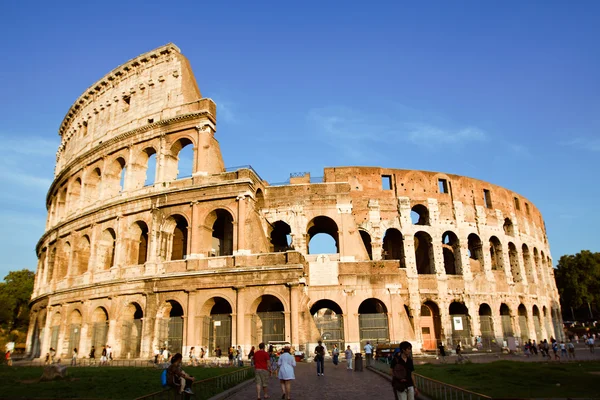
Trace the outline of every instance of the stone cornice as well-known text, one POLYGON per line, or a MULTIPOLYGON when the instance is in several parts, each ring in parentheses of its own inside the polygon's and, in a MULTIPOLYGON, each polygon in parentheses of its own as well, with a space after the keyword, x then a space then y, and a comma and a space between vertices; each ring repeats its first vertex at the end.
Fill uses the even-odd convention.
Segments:
POLYGON ((108 86, 112 86, 114 81, 121 79, 122 76, 127 76, 131 70, 133 70, 140 66, 166 56, 172 53, 181 53, 180 49, 171 42, 165 45, 143 54, 115 68, 87 89, 84 92, 72 105, 61 123, 59 130, 60 137, 65 133, 70 122, 76 118, 80 111, 87 103, 89 99, 100 93, 108 86))
POLYGON ((46 200, 46 205, 49 205, 51 195, 53 191, 58 184, 65 177, 72 167, 83 160, 103 151, 104 149, 138 134, 149 131, 153 129, 166 126, 175 123, 202 117, 208 117, 211 121, 216 122, 215 117, 207 110, 201 110, 203 111, 179 115, 175 117, 151 123, 123 133, 108 140, 96 146, 77 157, 64 166, 58 175, 54 179, 47 193, 46 200))

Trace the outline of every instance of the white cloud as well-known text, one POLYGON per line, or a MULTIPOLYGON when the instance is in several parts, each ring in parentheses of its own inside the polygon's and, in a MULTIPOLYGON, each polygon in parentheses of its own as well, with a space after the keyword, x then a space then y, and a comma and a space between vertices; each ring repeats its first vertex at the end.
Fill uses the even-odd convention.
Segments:
POLYGON ((40 156, 51 157, 55 157, 57 149, 60 143, 58 136, 55 140, 39 137, 26 137, 18 140, 13 137, 7 137, 4 135, 0 135, 1 147, 5 154, 14 155, 40 156))
POLYGON ((487 135, 480 129, 472 127, 468 127, 457 129, 450 129, 438 127, 423 123, 413 124, 405 124, 409 130, 407 136, 408 140, 414 144, 432 147, 436 147, 448 145, 467 143, 475 141, 479 142, 487 140, 487 135))
POLYGON ((566 145, 582 149, 596 152, 600 152, 600 138, 587 138, 579 137, 569 141, 560 143, 563 145, 566 145))

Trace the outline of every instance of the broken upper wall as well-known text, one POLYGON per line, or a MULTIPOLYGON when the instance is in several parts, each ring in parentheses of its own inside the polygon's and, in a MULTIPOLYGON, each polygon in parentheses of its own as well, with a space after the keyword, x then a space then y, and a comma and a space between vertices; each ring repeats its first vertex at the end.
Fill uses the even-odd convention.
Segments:
POLYGON ((59 129, 59 134, 62 138, 57 154, 57 163, 54 175, 59 174, 65 165, 80 155, 98 145, 122 133, 186 113, 206 109, 216 118, 216 107, 212 101, 202 98, 188 60, 180 53, 180 49, 171 43, 137 57, 114 69, 90 87, 76 100, 67 113, 59 129))

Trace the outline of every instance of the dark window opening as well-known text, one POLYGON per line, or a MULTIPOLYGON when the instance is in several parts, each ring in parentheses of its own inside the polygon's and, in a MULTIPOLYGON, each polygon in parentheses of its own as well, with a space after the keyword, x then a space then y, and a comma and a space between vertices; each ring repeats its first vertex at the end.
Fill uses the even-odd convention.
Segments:
POLYGON ((286 223, 282 221, 277 221, 272 225, 272 229, 270 237, 273 252, 284 252, 293 249, 292 245, 291 230, 290 226, 286 223))
POLYGON ((391 228, 386 231, 383 241, 383 247, 382 258, 385 260, 400 260, 400 268, 405 268, 405 258, 403 238, 401 232, 393 228, 391 228))
POLYGON ((188 226, 187 222, 183 217, 179 216, 175 216, 176 226, 173 233, 172 252, 171 256, 171 260, 182 260, 186 258, 187 252, 187 236, 188 226))
POLYGON ((433 251, 432 240, 430 235, 424 232, 417 232, 414 237, 415 254, 418 274, 435 274, 434 266, 433 251))
POLYGON ((502 247, 500 242, 498 238, 493 235, 490 239, 490 250, 491 264, 492 270, 503 270, 503 260, 502 247))
POLYGON ((427 207, 421 204, 418 204, 411 208, 411 220, 414 225, 430 225, 429 217, 429 213, 427 207))
POLYGON ((148 120, 148 124, 152 124, 154 121, 154 119, 153 118, 149 118, 148 120))
POLYGON ((505 218, 505 221, 503 226, 504 232, 506 235, 510 236, 514 236, 514 226, 509 218, 505 218))
POLYGON ((233 218, 229 212, 220 209, 216 211, 217 218, 213 224, 212 243, 211 256, 228 256, 233 255, 233 218))
POLYGON ((486 208, 492 208, 492 202, 491 193, 488 189, 484 189, 484 200, 486 208))
POLYGON ((448 182, 446 179, 438 179, 438 183, 439 193, 443 194, 447 194, 449 193, 449 189, 448 182))
POLYGON ((525 202, 526 212, 529 216, 530 213, 530 210, 529 205, 530 204, 526 203, 525 202))
POLYGON ((389 175, 383 175, 382 178, 382 190, 392 190, 392 177, 389 175))
POLYGON ((515 208, 516 210, 520 210, 520 203, 518 198, 516 197, 514 197, 514 202, 515 208))
POLYGON ((368 257, 369 260, 373 260, 372 254, 372 250, 371 237, 368 232, 364 231, 365 230, 360 230, 360 235, 364 246, 367 253, 368 257))
POLYGON ((338 230, 337 224, 331 218, 324 216, 317 216, 308 225, 307 233, 309 237, 308 252, 310 254, 334 254, 339 253, 338 230))

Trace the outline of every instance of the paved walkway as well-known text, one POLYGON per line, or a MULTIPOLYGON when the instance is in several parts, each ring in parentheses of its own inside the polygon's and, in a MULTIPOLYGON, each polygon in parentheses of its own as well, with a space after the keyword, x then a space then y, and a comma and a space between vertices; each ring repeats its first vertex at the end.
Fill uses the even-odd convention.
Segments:
MULTIPOLYGON (((319 399, 326 400, 330 399, 361 400, 376 398, 380 400, 394 400, 393 393, 389 382, 375 373, 365 369, 361 372, 350 371, 346 369, 346 362, 341 363, 336 368, 331 362, 326 360, 324 376, 316 376, 316 363, 298 362, 295 371, 296 378, 292 384, 292 399, 297 400, 319 399)), ((254 382, 237 393, 226 399, 231 400, 251 400, 256 399, 256 389, 254 382)), ((272 377, 269 382, 269 393, 271 400, 281 399, 282 393, 278 379, 272 377)))

